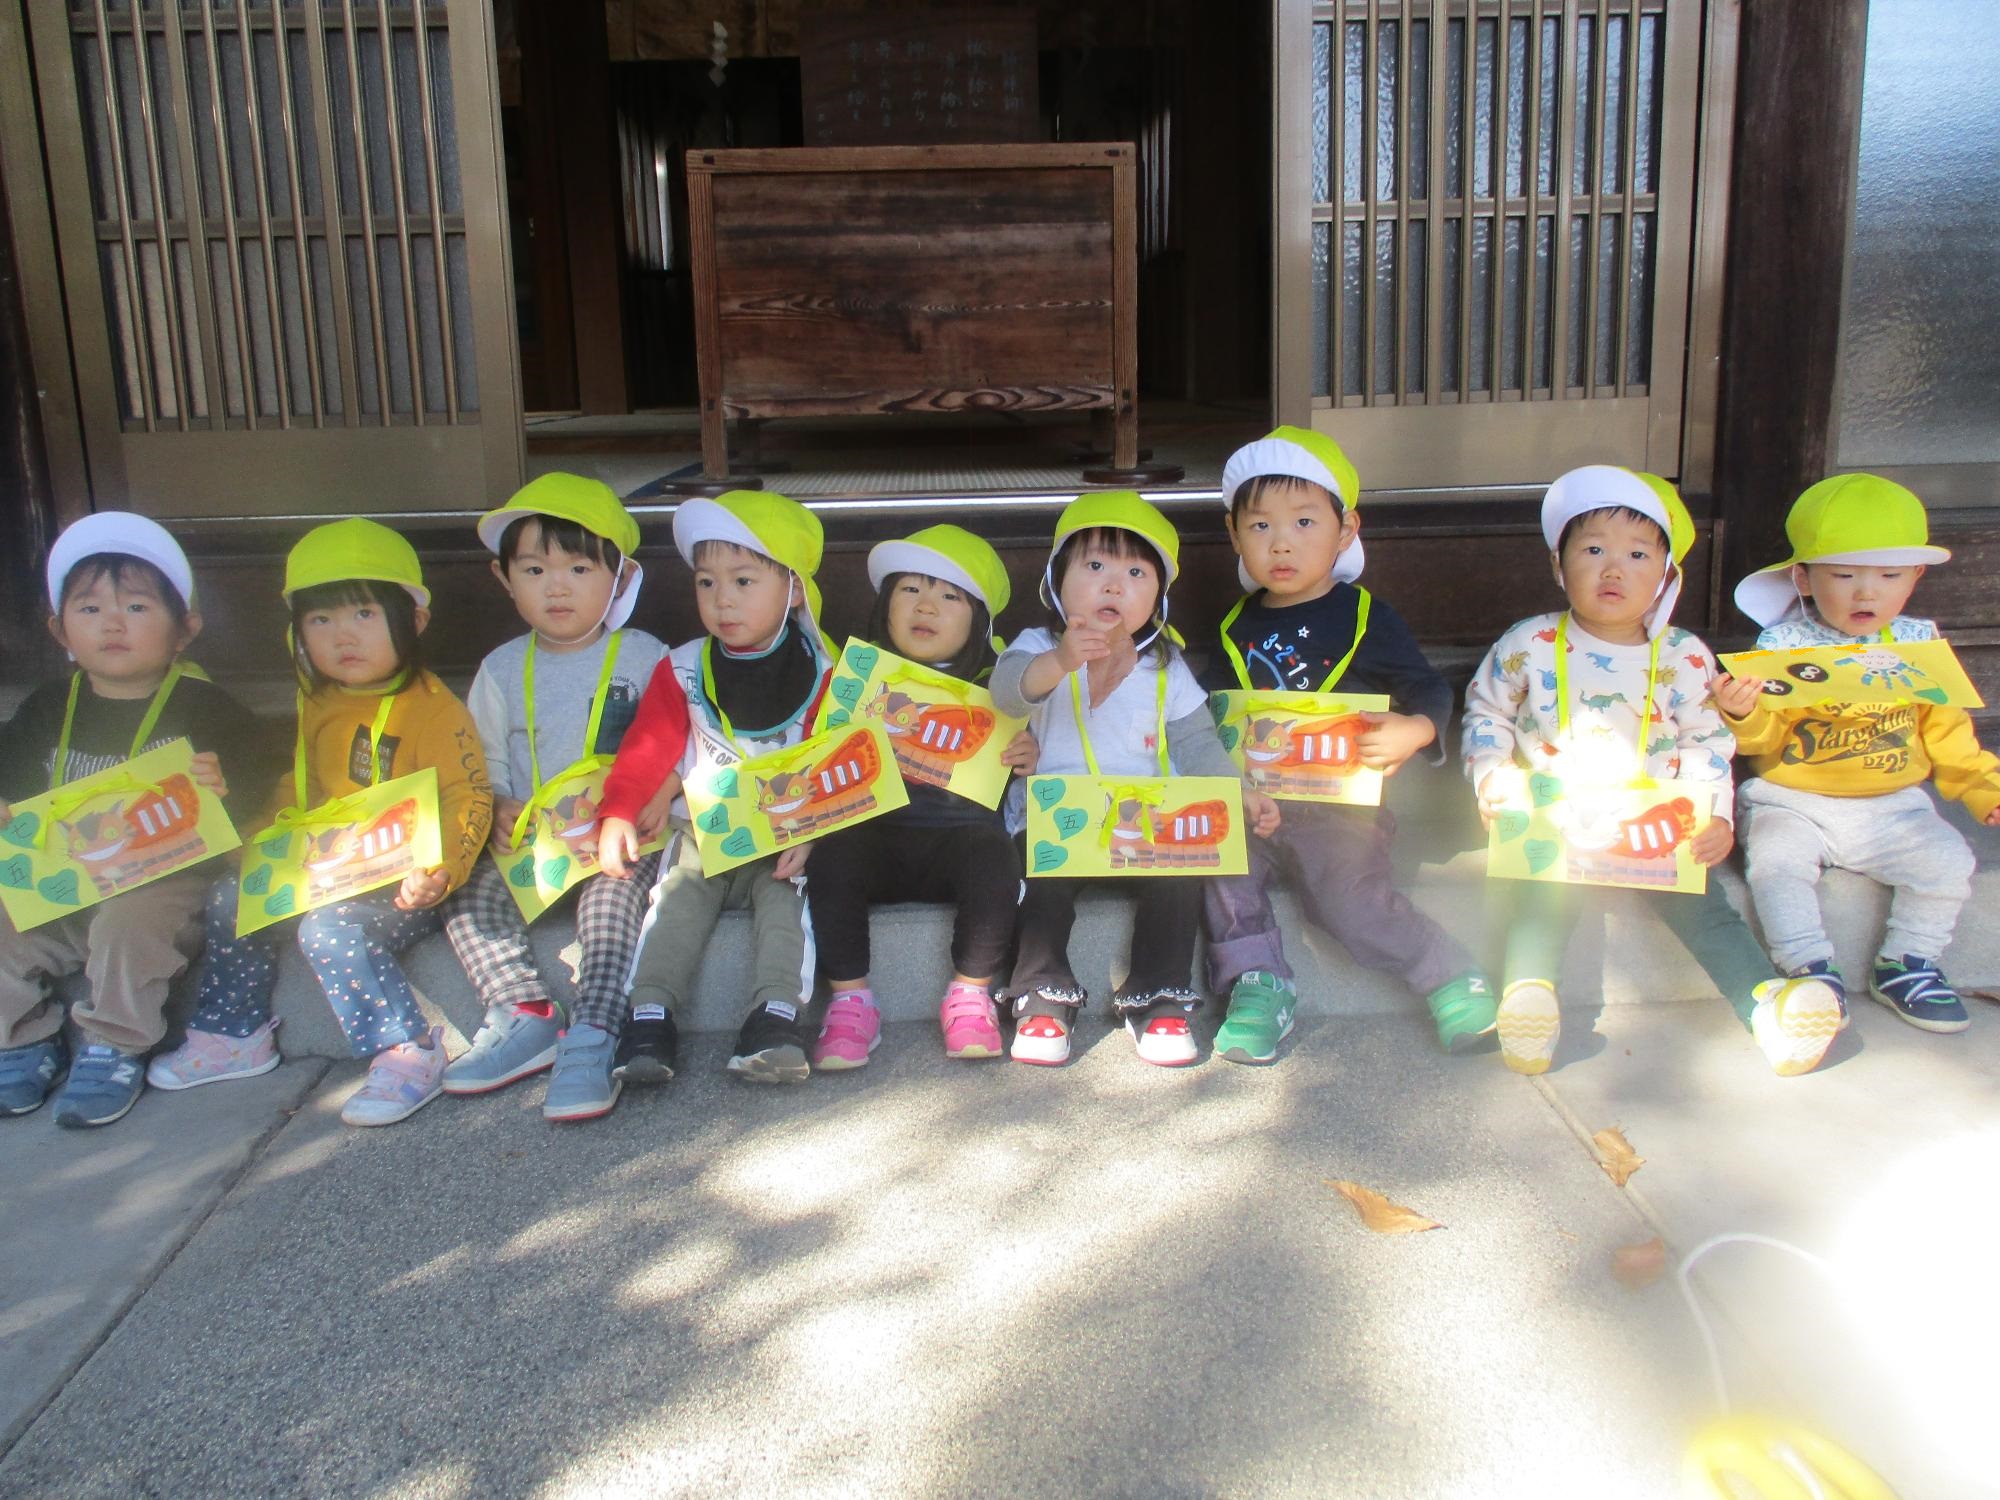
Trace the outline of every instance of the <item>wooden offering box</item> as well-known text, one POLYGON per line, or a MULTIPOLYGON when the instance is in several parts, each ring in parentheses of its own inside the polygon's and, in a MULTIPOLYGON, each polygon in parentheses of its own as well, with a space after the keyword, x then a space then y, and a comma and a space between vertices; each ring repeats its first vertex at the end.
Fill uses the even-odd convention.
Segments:
POLYGON ((1098 412, 1111 421, 1113 470, 1137 470, 1135 152, 1129 143, 756 149, 690 152, 687 161, 705 482, 729 478, 725 419, 977 410, 1098 412))

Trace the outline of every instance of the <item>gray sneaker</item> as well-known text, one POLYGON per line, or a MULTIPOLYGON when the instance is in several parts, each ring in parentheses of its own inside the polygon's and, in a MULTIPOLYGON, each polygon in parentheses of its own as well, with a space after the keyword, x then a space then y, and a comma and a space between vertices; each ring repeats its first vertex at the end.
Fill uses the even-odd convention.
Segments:
POLYGON ((451 1062, 443 1074, 443 1091, 455 1095, 483 1094, 550 1067, 556 1061, 560 1022, 554 1015, 542 1016, 513 1005, 491 1007, 469 1050, 451 1062))
POLYGON ((66 1128, 88 1128, 112 1123, 131 1110, 145 1088, 144 1057, 101 1043, 84 1045, 75 1056, 67 1079, 54 1098, 54 1117, 57 1125, 66 1128))
POLYGON ((611 1112, 622 1090, 622 1082, 612 1075, 615 1040, 605 1029, 587 1023, 570 1026, 555 1048, 554 1064, 543 1105, 544 1118, 553 1121, 582 1121, 601 1117, 611 1112))
POLYGON ((22 1115, 39 1108, 63 1073, 66 1049, 59 1035, 41 1042, 0 1050, 0 1115, 22 1115))

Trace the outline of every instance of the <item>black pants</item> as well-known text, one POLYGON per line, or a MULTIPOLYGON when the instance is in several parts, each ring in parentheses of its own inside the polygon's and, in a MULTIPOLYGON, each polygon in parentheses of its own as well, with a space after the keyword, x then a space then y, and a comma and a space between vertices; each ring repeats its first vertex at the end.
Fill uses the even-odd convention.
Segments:
POLYGON ((1129 975, 1113 996, 1114 1006, 1132 1009, 1159 997, 1192 998, 1192 965, 1202 917, 1204 879, 1193 876, 1075 879, 1042 877, 1027 880, 1019 915, 1016 961, 1007 992, 1015 998, 1040 989, 1081 1004, 1086 996, 1075 977, 1067 955, 1078 896, 1086 888, 1115 889, 1135 902, 1129 975))
POLYGON ((831 979, 852 979, 870 973, 869 909, 875 903, 953 901, 956 907, 951 959, 958 974, 989 979, 1003 967, 1012 946, 1021 876, 1020 852, 996 820, 931 826, 906 824, 891 814, 818 839, 807 865, 807 896, 822 972, 831 979))

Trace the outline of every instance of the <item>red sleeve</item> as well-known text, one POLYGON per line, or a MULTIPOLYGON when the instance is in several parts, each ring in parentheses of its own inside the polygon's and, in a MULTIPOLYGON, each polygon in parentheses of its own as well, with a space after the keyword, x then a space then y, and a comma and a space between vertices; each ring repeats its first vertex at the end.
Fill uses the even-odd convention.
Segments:
POLYGON ((690 722, 688 705, 670 657, 660 659, 639 702, 634 719, 621 741, 614 764, 608 776, 600 816, 635 822, 640 811, 678 767, 687 742, 690 722))

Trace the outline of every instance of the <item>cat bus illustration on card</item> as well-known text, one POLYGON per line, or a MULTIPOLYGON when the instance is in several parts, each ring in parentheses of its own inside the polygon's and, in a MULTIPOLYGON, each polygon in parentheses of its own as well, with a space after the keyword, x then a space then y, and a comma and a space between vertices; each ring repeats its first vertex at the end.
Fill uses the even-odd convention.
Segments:
POLYGON ((101 896, 109 896, 142 882, 162 870, 185 865, 206 852, 205 841, 198 830, 199 806, 194 785, 186 774, 173 774, 155 787, 137 793, 117 792, 88 803, 57 823, 71 858, 82 867, 101 896))
POLYGON ((544 814, 548 831, 577 857, 595 858, 601 788, 601 780, 595 785, 581 787, 548 804, 544 814))
POLYGON ((306 876, 310 903, 323 904, 347 892, 371 889, 388 877, 416 867, 410 848, 418 822, 418 800, 413 797, 397 802, 368 822, 307 831, 301 863, 306 876))
POLYGON ((949 786, 954 769, 973 758, 992 736, 997 720, 992 710, 974 704, 929 702, 884 684, 862 709, 865 716, 879 719, 889 737, 898 765, 906 779, 942 788, 949 786))
POLYGON ((1212 695, 1211 705, 1221 739, 1250 786, 1275 798, 1377 806, 1381 798, 1381 773, 1363 765, 1361 742, 1369 727, 1368 713, 1387 709, 1390 699, 1379 695, 1226 692, 1212 695))
POLYGON ((856 731, 803 769, 779 769, 755 776, 755 809, 765 817, 779 846, 806 837, 823 828, 848 822, 876 807, 874 788, 884 769, 875 738, 866 731, 856 731))
POLYGON ((1157 811, 1148 800, 1129 791, 1107 793, 1104 820, 1108 862, 1112 868, 1213 869, 1221 864, 1221 847, 1230 832, 1229 806, 1220 799, 1201 800, 1167 811, 1157 811))

